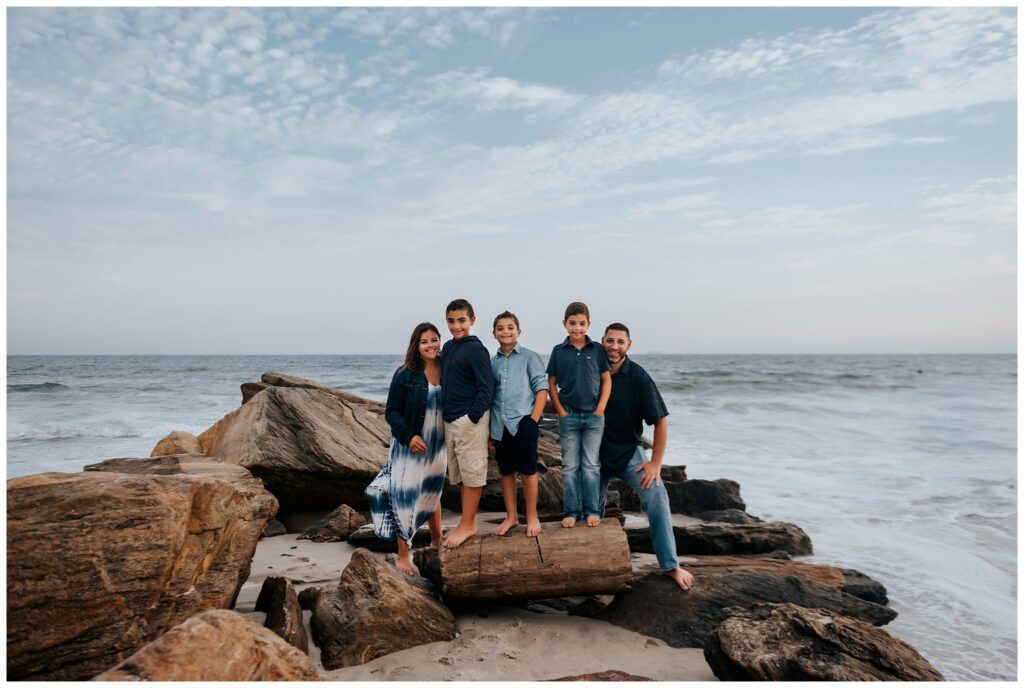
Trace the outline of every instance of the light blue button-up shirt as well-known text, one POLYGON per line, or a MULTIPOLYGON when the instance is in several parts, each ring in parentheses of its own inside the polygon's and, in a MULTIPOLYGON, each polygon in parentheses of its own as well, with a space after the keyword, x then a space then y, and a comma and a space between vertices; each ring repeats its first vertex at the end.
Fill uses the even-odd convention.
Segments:
POLYGON ((545 368, 539 355, 517 343, 507 356, 499 350, 492 358, 491 362, 495 385, 490 418, 490 437, 498 441, 503 437, 503 428, 508 428, 510 434, 515 435, 521 419, 532 412, 537 392, 548 388, 545 368))

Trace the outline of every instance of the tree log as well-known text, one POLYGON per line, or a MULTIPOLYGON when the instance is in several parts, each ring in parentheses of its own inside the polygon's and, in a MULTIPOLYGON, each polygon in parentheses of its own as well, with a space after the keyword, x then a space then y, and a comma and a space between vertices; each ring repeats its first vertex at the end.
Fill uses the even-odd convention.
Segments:
POLYGON ((582 521, 573 529, 564 528, 558 523, 542 524, 541 536, 527 539, 524 526, 515 527, 502 537, 488 533, 473 536, 456 549, 416 550, 416 563, 422 574, 431 579, 441 590, 446 599, 468 600, 526 599, 621 592, 628 589, 632 576, 631 558, 625 533, 616 519, 606 517, 598 528, 587 527, 582 521))

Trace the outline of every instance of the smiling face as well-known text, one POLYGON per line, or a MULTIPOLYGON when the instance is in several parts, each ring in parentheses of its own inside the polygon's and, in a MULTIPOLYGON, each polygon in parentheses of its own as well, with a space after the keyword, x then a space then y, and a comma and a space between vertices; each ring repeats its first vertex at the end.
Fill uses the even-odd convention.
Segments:
POLYGON ((511 349, 516 343, 520 334, 519 328, 512 318, 499 318, 495 324, 493 333, 495 338, 503 348, 511 349))
POLYGON ((631 341, 627 333, 621 330, 609 329, 605 334, 602 340, 602 344, 605 350, 609 363, 613 366, 622 361, 625 357, 631 345, 631 341))
POLYGON ((418 347, 418 351, 421 358, 426 362, 436 360, 440 349, 440 338, 438 334, 432 330, 428 330, 423 332, 419 340, 418 347))
POLYGON ((569 336, 570 342, 576 345, 582 345, 585 341, 585 337, 588 330, 590 322, 586 315, 582 314, 576 314, 568 316, 563 323, 569 336))
POLYGON ((467 309, 448 311, 446 314, 446 322, 449 330, 455 340, 460 340, 470 334, 470 329, 475 322, 475 317, 470 317, 467 309))

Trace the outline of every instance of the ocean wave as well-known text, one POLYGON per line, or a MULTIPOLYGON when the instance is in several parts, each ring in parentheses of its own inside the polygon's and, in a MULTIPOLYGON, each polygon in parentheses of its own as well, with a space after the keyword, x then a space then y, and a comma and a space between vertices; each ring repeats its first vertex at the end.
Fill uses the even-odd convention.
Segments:
POLYGON ((8 384, 7 389, 8 392, 48 392, 71 389, 69 386, 59 383, 49 382, 34 384, 8 384))
POLYGON ((49 442, 74 441, 96 439, 125 439, 140 438, 144 436, 140 431, 123 428, 114 428, 45 427, 41 428, 30 428, 7 436, 9 441, 28 443, 35 442, 49 442))

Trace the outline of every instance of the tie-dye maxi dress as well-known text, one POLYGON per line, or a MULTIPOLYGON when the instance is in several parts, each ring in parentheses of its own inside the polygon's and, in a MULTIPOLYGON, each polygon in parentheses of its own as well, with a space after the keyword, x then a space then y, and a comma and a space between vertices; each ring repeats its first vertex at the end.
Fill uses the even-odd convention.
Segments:
POLYGON ((426 445, 425 453, 415 453, 392 437, 388 463, 366 489, 375 533, 380 539, 393 540, 398 536, 410 546, 415 533, 433 514, 439 502, 445 479, 447 459, 441 404, 440 386, 429 385, 423 430, 421 437, 426 445))

